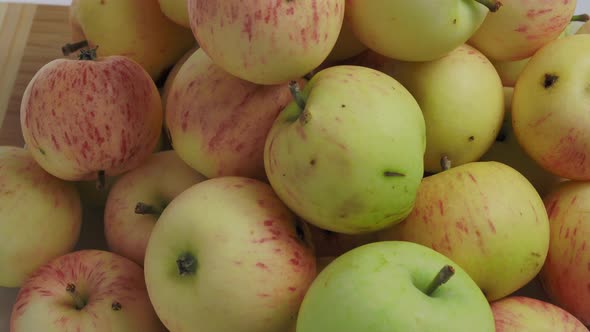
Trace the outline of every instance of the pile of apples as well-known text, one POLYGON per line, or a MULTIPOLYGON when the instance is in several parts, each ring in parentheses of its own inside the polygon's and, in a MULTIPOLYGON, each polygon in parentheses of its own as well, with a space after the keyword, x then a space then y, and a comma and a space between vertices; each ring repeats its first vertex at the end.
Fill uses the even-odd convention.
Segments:
POLYGON ((590 316, 590 125, 590 28, 587 15, 574 15, 576 0, 457 0, 74 0, 71 7, 72 43, 63 46, 64 56, 44 65, 31 80, 22 98, 21 125, 26 147, 0 146, 0 286, 20 288, 11 316, 10 332, 64 331, 171 332, 277 332, 588 331, 590 316), (74 250, 84 226, 83 211, 90 209, 104 217, 104 234, 109 249, 74 250), (541 281, 548 300, 517 294, 535 279, 541 281))

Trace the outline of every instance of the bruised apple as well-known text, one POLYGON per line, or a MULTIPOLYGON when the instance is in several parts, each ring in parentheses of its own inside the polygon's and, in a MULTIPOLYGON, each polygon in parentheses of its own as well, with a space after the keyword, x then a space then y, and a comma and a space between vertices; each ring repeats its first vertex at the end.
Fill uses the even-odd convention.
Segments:
POLYGON ((80 59, 56 59, 43 66, 30 81, 24 93, 20 113, 22 131, 25 142, 34 159, 49 173, 59 178, 70 181, 83 181, 98 180, 100 187, 104 186, 105 177, 116 176, 140 165, 152 152, 158 143, 161 133, 163 115, 160 97, 156 86, 148 74, 140 65, 126 57, 116 56, 97 58, 93 50, 81 52, 80 59))

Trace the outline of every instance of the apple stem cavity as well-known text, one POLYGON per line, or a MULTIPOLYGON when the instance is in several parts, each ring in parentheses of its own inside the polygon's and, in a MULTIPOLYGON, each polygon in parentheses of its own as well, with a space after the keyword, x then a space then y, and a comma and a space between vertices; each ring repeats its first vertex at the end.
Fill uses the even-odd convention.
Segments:
POLYGON ((306 103, 301 94, 300 87, 297 81, 290 81, 289 84, 289 88, 292 95, 296 103, 301 110, 304 110, 306 106, 306 103))
POLYGON ((75 306, 76 310, 81 310, 86 306, 86 302, 84 300, 77 291, 76 288, 75 284, 71 283, 68 283, 66 287, 66 292, 68 292, 74 301, 75 306))
POLYGON ((135 208, 135 212, 136 214, 145 215, 161 215, 163 211, 161 208, 141 202, 140 202, 136 204, 135 208))
POLYGON ((578 14, 580 15, 576 15, 572 16, 571 21, 572 22, 588 22, 590 19, 590 15, 586 14, 578 14))
POLYGON ((490 12, 494 12, 498 11, 503 4, 500 1, 496 0, 474 0, 477 2, 487 7, 490 11, 490 12))
POLYGON ((176 262, 180 276, 190 276, 195 274, 197 269, 197 261, 195 257, 190 253, 185 253, 180 255, 176 261, 176 262))
POLYGON ((98 172, 98 177, 96 185, 96 188, 99 192, 100 191, 104 190, 106 183, 106 177, 105 172, 106 171, 102 170, 98 172))
POLYGON ((453 275, 454 275, 455 271, 453 267, 449 265, 445 265, 438 273, 428 286, 425 292, 426 295, 430 296, 441 286, 450 280, 453 275))
POLYGON ((440 164, 443 171, 449 170, 452 166, 452 162, 451 161, 448 157, 449 156, 445 155, 441 158, 440 164))
POLYGON ((85 47, 89 46, 87 39, 82 41, 74 43, 68 43, 62 47, 62 52, 64 56, 67 56, 85 47))

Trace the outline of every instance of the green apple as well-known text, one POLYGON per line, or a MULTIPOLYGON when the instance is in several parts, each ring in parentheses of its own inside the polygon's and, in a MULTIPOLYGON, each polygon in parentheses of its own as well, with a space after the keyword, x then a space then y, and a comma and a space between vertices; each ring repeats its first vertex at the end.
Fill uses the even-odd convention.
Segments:
POLYGON ((188 13, 187 0, 158 0, 161 9, 164 15, 176 23, 187 28, 190 28, 190 23, 188 13))
POLYGON ((254 83, 268 85, 286 83, 290 80, 300 78, 320 65, 331 52, 339 36, 344 16, 345 0, 305 0, 291 1, 263 0, 251 1, 233 0, 215 1, 187 0, 191 27, 197 42, 216 64, 232 75, 254 83))
POLYGON ((590 57, 586 56, 590 49, 590 34, 577 34, 553 41, 535 53, 521 74, 515 86, 512 107, 512 124, 516 138, 526 153, 542 167, 554 175, 564 178, 578 180, 590 180, 590 159, 586 157, 590 152, 590 114, 587 109, 590 102, 590 93, 588 93, 588 75, 590 71, 590 57))
POLYGON ((380 233, 382 240, 399 240, 415 242, 429 247, 447 256, 461 266, 479 286, 490 301, 502 298, 516 291, 528 283, 539 273, 547 255, 549 244, 549 227, 548 217, 542 199, 535 189, 525 177, 514 169, 502 163, 490 161, 468 163, 425 178, 422 183, 416 199, 416 205, 409 217, 401 223, 380 233))
POLYGON ((478 287, 465 271, 447 257, 429 248, 414 243, 398 241, 384 241, 369 244, 356 248, 338 257, 322 270, 312 284, 303 300, 297 322, 297 332, 356 332, 363 331, 380 332, 401 331, 424 332, 444 332, 467 331, 494 332, 494 321, 490 305, 478 287))
POLYGON ((586 243, 590 237, 590 222, 588 222, 588 206, 590 202, 590 183, 583 181, 567 181, 562 183, 544 197, 545 205, 548 211, 551 229, 550 245, 548 255, 542 270, 539 275, 543 286, 551 301, 574 315, 586 325, 590 325, 590 286, 588 286, 590 278, 590 243, 586 243))
POLYGON ((514 134, 511 117, 511 106, 514 88, 509 87, 504 87, 505 105, 505 117, 499 134, 491 148, 478 160, 483 161, 495 161, 503 163, 515 169, 527 178, 536 189, 540 195, 542 197, 552 189, 556 185, 562 181, 562 179, 546 171, 536 162, 527 155, 518 142, 514 134))
POLYGON ((467 45, 463 44, 441 58, 433 61, 423 62, 408 62, 389 59, 373 52, 368 52, 366 58, 369 66, 391 76, 402 84, 416 99, 424 115, 426 127, 426 149, 424 159, 424 168, 426 172, 433 173, 441 171, 441 159, 446 156, 455 167, 479 159, 492 145, 501 127, 504 114, 504 97, 501 79, 491 62, 477 50, 467 45))
POLYGON ((293 326, 303 297, 316 275, 316 260, 307 225, 294 215, 279 199, 268 184, 252 179, 240 177, 218 177, 194 185, 176 197, 164 210, 154 228, 147 247, 144 267, 148 292, 157 313, 169 330, 176 332, 186 331, 247 332, 282 332, 293 326))
MULTIPOLYGON (((168 93, 165 120, 172 144, 181 159, 202 174, 209 178, 224 176, 241 176, 264 180, 266 176, 264 166, 264 146, 266 137, 279 113, 292 100, 288 83, 273 85, 259 85, 239 78, 230 74, 213 62, 203 49, 199 49, 188 58, 175 77, 168 93)), ((303 78, 299 82, 304 83, 303 78)))
POLYGON ((114 184, 109 194, 104 211, 104 228, 105 236, 108 247, 111 251, 129 259, 142 266, 144 262, 145 251, 151 232, 163 209, 180 193, 195 184, 207 179, 182 161, 177 155, 175 151, 170 150, 153 154, 143 164, 120 177, 114 184))
POLYGON ((308 82, 301 92, 292 84, 295 100, 281 112, 266 139, 264 155, 266 172, 271 185, 283 202, 302 218, 317 227, 335 232, 351 234, 367 233, 387 227, 400 221, 411 212, 423 172, 423 158, 426 145, 424 117, 416 100, 398 81, 379 71, 360 66, 339 65, 321 70, 308 82))
POLYGON ((496 328, 496 332, 553 332, 557 331, 578 332, 588 332, 588 329, 576 318, 568 312, 561 308, 553 304, 533 298, 520 296, 512 296, 490 303, 494 316, 496 328))
POLYGON ((79 195, 74 184, 59 179, 49 174, 38 165, 27 150, 19 147, 0 146, 0 216, 0 233, 3 240, 0 243, 0 281, 0 287, 19 287, 38 268, 53 259, 72 250, 79 240, 82 221, 82 209, 79 195))
POLYGON ((10 332, 30 332, 34 331, 55 332, 164 332, 165 329, 155 313, 147 293, 142 268, 129 260, 110 252, 98 250, 80 250, 60 256, 38 268, 23 285, 13 306, 10 318, 10 332))
POLYGON ((350 25, 349 20, 345 17, 337 40, 332 50, 325 61, 342 61, 353 57, 359 54, 367 49, 365 45, 360 42, 353 32, 350 25))
POLYGON ((351 25, 352 30, 358 39, 369 48, 378 53, 390 58, 406 61, 431 61, 442 57, 467 41, 481 25, 491 10, 496 11, 500 6, 500 2, 495 0, 439 0, 434 3, 429 0, 415 0, 411 1, 401 0, 347 0, 345 14, 351 25))
POLYGON ((483 53, 490 59, 496 61, 509 61, 520 60, 530 57, 543 46, 559 37, 569 24, 576 8, 577 1, 561 0, 529 1, 503 0, 501 9, 494 15, 488 15, 483 23, 468 42, 483 53))

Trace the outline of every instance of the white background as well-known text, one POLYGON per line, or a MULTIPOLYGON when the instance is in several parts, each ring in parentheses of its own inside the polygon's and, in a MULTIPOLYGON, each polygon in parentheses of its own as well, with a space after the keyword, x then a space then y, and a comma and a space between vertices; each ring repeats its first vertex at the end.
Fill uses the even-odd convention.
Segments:
MULTIPOLYGON (((11 308, 16 296, 17 290, 15 289, 6 289, 0 287, 0 332, 8 332, 8 325, 11 308)), ((99 234, 103 231, 101 223, 97 220, 85 218, 86 223, 83 228, 83 233, 80 240, 81 245, 80 248, 99 248, 104 247, 104 243, 97 243, 96 237, 92 234, 99 234)), ((53 4, 62 5, 69 5, 72 0, 0 0, 0 2, 23 3, 53 4)), ((590 0, 578 0, 576 12, 577 14, 584 13, 590 13, 590 0)), ((11 267, 2 266, 2 269, 11 267)))

